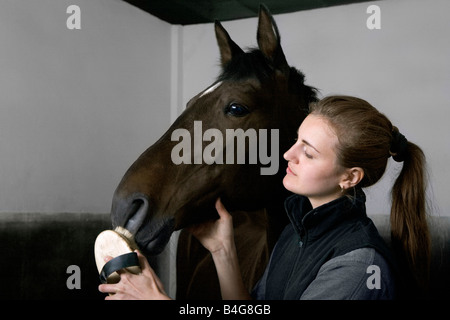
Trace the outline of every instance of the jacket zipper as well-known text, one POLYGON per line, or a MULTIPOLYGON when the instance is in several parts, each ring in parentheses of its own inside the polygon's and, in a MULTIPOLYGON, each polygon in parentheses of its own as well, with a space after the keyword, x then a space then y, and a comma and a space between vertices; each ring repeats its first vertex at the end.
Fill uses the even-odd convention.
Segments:
POLYGON ((303 252, 304 252, 306 244, 307 244, 307 230, 304 226, 303 222, 306 217, 310 214, 314 214, 312 213, 316 210, 312 210, 309 212, 303 217, 301 225, 301 229, 297 232, 299 238, 298 243, 298 247, 299 249, 296 255, 295 260, 291 268, 289 275, 285 284, 284 283, 283 296, 285 296, 287 287, 289 283, 295 268, 301 258, 303 252))
POLYGON ((289 273, 289 275, 285 284, 284 283, 283 296, 285 296, 287 287, 290 282, 294 270, 298 264, 305 249, 305 246, 307 242, 307 231, 304 229, 303 235, 299 235, 299 240, 298 245, 299 249, 296 255, 295 260, 293 264, 289 273))

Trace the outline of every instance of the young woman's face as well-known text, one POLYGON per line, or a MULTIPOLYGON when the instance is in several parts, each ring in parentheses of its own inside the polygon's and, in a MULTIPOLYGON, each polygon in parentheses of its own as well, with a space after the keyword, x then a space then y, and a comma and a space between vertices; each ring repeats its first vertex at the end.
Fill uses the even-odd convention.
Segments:
POLYGON ((302 123, 298 131, 298 135, 296 143, 284 154, 284 158, 288 161, 287 173, 283 180, 284 187, 292 192, 308 197, 311 203, 314 208, 337 198, 341 196, 340 182, 345 172, 344 168, 337 164, 337 158, 335 152, 338 140, 336 135, 324 118, 314 115, 309 115, 302 123))

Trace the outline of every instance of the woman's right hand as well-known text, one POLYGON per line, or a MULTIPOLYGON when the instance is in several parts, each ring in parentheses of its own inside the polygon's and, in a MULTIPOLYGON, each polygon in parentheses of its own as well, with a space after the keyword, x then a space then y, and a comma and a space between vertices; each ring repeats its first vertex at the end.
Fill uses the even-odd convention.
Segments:
POLYGON ((219 198, 216 201, 215 206, 220 218, 214 221, 210 221, 190 227, 188 230, 198 239, 205 248, 213 254, 227 248, 231 245, 234 245, 234 235, 232 217, 226 209, 219 198))
POLYGON ((243 283, 234 240, 234 235, 232 217, 218 198, 215 205, 219 216, 218 220, 206 222, 189 228, 190 231, 211 254, 216 268, 221 290, 222 299, 231 299, 235 300, 252 299, 243 283))

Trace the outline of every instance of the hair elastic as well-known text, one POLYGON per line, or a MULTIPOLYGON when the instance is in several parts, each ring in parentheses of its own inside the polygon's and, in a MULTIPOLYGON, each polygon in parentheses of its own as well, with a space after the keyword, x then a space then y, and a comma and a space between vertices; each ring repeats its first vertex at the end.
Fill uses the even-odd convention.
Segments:
POLYGON ((393 127, 392 134, 392 138, 390 150, 389 152, 390 154, 396 162, 401 162, 405 160, 406 152, 407 154, 408 141, 404 135, 400 133, 397 127, 393 127))

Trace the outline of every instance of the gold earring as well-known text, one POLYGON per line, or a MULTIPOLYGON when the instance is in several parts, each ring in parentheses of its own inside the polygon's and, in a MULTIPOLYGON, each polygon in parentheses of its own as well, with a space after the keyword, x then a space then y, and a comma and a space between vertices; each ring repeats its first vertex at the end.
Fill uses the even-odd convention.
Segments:
POLYGON ((343 186, 340 185, 341 191, 341 193, 344 193, 344 189, 345 190, 343 186))

